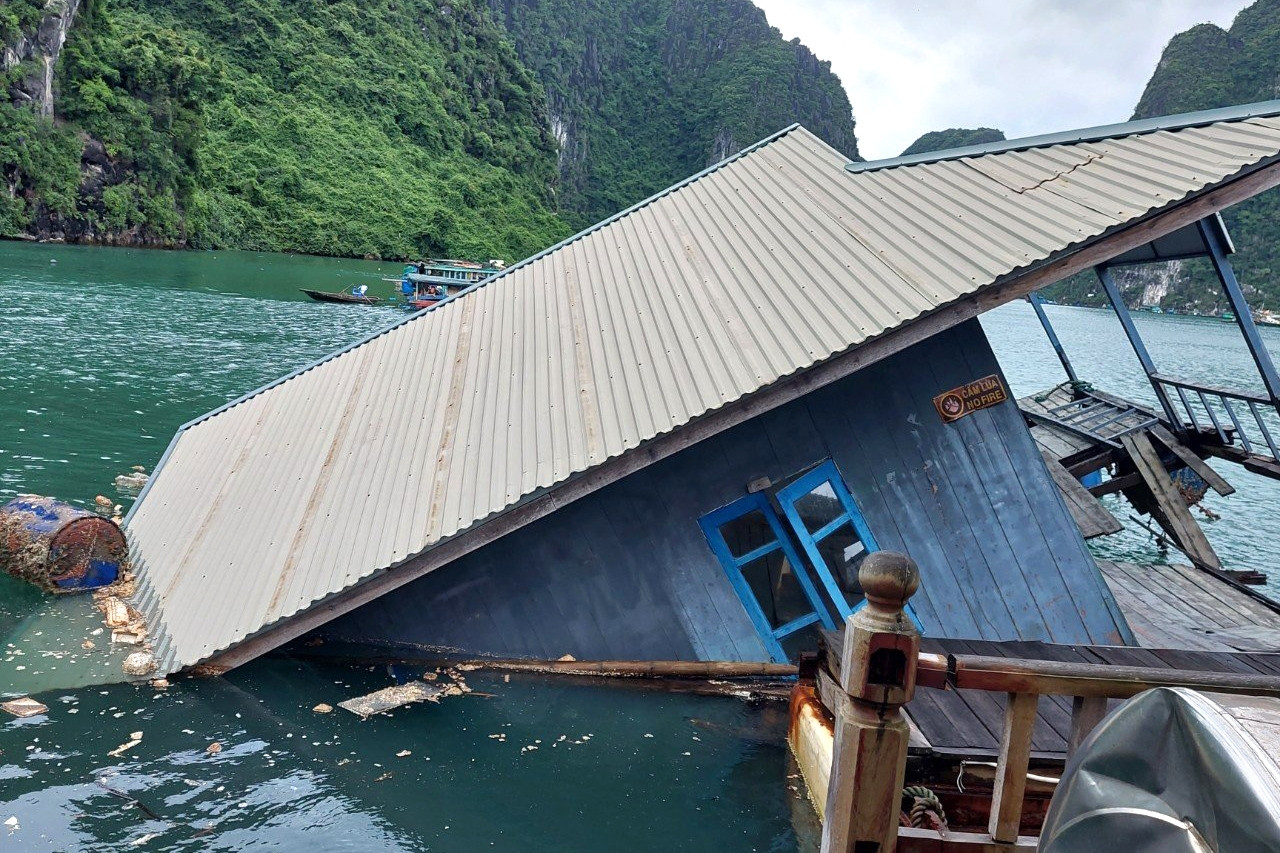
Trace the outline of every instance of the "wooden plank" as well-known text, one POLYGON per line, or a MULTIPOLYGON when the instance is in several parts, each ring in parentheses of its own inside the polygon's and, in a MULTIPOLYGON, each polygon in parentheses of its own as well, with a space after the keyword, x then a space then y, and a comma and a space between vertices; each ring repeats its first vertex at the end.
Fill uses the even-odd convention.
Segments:
POLYGON ((1189 468, 1199 475, 1204 481, 1220 495, 1225 496, 1232 494, 1236 490, 1231 485, 1199 457, 1183 444, 1167 429, 1163 425, 1157 424, 1150 429, 1150 433, 1163 444, 1189 468))
POLYGON ((1159 611, 1154 615, 1167 622, 1170 628, 1176 627, 1179 631, 1203 634, 1205 630, 1237 624, 1238 620, 1233 613, 1178 574, 1160 566, 1143 566, 1119 561, 1115 566, 1117 572, 1123 572, 1143 593, 1143 598, 1159 611))
POLYGON ((1035 722, 1038 696, 1027 693, 1010 693, 1008 695, 993 791, 988 829, 993 840, 1008 843, 1015 842, 1018 837, 1030 755, 1033 726, 1035 722))
MULTIPOLYGON (((1167 669, 1042 661, 1021 661, 1004 658, 956 655, 953 682, 957 690, 968 689, 1071 696, 1099 696, 1111 698, 1125 698, 1155 687, 1178 687, 1237 694, 1280 697, 1280 678, 1249 673, 1167 669)), ((1155 652, 1163 661, 1180 660, 1191 666, 1212 667, 1219 658, 1205 658, 1203 653, 1164 650, 1155 652)), ((1245 668, 1235 660, 1224 664, 1233 669, 1245 668)))
POLYGON ((947 831, 945 836, 934 830, 906 827, 899 827, 896 853, 1034 853, 1038 848, 1039 838, 1030 836, 1019 836, 1013 843, 997 842, 985 833, 947 831))
POLYGON ((1085 539, 1118 532, 1124 528, 1120 523, 1076 478, 1072 477, 1057 460, 1042 450, 1042 456, 1053 480, 1066 500, 1068 508, 1085 539))
POLYGON ((1193 567, 1179 564, 1169 564, 1169 571, 1176 573, 1220 601, 1228 608, 1239 615, 1239 624, 1263 624, 1280 626, 1280 616, 1275 609, 1246 592, 1217 576, 1209 574, 1193 567))
POLYGON ((1143 433, 1134 433, 1121 437, 1121 441, 1168 520, 1171 528, 1170 532, 1175 538, 1180 546, 1193 560, 1220 570, 1221 563, 1198 524, 1189 512, 1181 495, 1174 486, 1148 436, 1143 433))

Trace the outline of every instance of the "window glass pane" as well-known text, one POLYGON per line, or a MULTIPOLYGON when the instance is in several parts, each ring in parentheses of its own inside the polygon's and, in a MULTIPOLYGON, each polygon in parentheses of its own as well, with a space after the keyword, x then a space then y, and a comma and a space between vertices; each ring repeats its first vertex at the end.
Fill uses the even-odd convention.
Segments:
POLYGON ((845 593, 846 599, 851 606, 855 605, 864 598, 857 576, 858 569, 868 553, 865 547, 850 524, 846 522, 816 544, 818 550, 825 564, 840 587, 845 593))
POLYGON ((844 513, 844 509, 829 482, 824 482, 819 487, 797 499, 795 503, 795 507, 808 532, 814 532, 844 513))
POLYGON ((754 510, 721 526, 720 531, 731 553, 735 558, 740 557, 763 545, 776 541, 776 536, 763 512, 754 510))
POLYGON ((812 607, 795 575, 795 569, 780 550, 754 560, 742 567, 743 575, 773 628, 779 627, 812 611, 812 607))

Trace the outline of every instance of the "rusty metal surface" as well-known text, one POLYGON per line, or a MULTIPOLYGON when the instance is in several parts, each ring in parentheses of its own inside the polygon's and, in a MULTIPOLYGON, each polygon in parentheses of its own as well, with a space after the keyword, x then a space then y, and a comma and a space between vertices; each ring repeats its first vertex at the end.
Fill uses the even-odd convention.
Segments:
POLYGON ((1280 152, 1280 104, 1268 115, 1192 128, 849 173, 843 157, 802 128, 791 128, 670 190, 344 352, 185 426, 127 524, 140 578, 138 602, 156 633, 163 671, 194 665, 258 632, 654 438, 991 285, 1215 185, 1280 152))
POLYGON ((72 592, 107 585, 115 580, 127 554, 125 536, 116 524, 92 513, 56 499, 23 494, 0 507, 0 567, 51 592, 72 592))

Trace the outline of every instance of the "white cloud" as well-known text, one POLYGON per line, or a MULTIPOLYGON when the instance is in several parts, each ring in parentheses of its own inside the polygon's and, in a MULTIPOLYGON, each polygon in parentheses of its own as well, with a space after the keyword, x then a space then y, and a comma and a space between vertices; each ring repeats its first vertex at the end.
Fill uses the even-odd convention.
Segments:
POLYGON ((1167 41, 1176 33, 1207 20, 1225 27, 1248 0, 875 0, 754 0, 787 38, 798 37, 821 58, 831 61, 853 104, 861 153, 868 159, 896 156, 923 132, 953 127, 997 127, 1010 138, 1127 120, 1167 41))

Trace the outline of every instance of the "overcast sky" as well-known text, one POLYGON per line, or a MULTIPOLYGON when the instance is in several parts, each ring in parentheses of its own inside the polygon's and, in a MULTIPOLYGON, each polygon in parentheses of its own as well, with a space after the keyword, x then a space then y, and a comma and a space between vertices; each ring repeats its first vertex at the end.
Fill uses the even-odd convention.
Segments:
POLYGON ((787 39, 798 37, 822 59, 830 61, 851 99, 862 157, 873 159, 896 156, 923 132, 953 127, 996 127, 1010 138, 1128 120, 1165 44, 1176 33, 1207 20, 1225 28, 1249 0, 753 0, 787 39))

